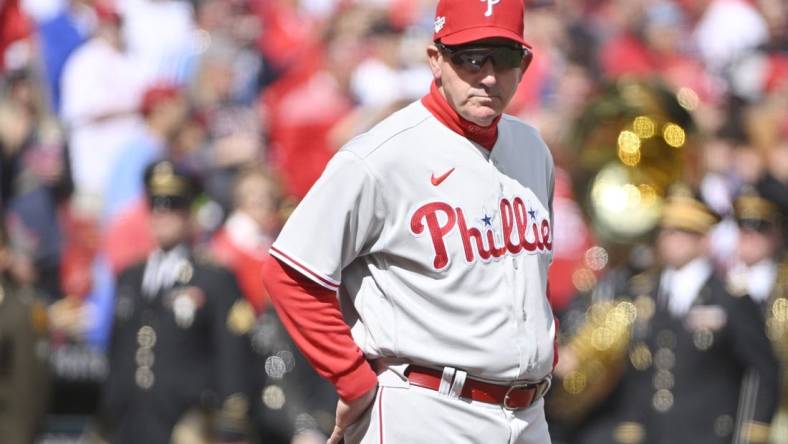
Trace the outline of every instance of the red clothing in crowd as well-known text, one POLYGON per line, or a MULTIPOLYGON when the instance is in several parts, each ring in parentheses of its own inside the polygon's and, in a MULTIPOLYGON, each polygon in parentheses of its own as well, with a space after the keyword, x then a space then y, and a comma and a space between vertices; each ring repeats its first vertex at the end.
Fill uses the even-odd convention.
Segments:
POLYGON ((653 59, 651 51, 643 41, 638 37, 631 34, 625 33, 610 40, 600 52, 600 62, 603 70, 607 76, 614 79, 624 75, 629 75, 643 77, 649 76, 656 73, 659 61, 653 59))
POLYGON ((117 274, 127 267, 146 258, 154 249, 156 244, 150 229, 150 212, 147 202, 143 197, 117 215, 106 229, 104 235, 104 247, 112 272, 117 274))
POLYGON ((32 30, 32 25, 29 19, 26 17, 21 9, 19 0, 5 0, 0 2, 0 72, 4 71, 6 67, 4 67, 6 51, 11 45, 17 41, 25 38, 31 34, 32 30))
POLYGON ((212 240, 210 247, 211 251, 218 261, 234 272, 244 296, 253 307, 257 313, 262 313, 268 306, 268 296, 260 276, 263 264, 268 257, 268 252, 271 242, 267 236, 248 232, 253 222, 243 220, 242 215, 236 214, 229 218, 227 223, 216 234, 212 240))
POLYGON ((701 101, 714 103, 718 98, 721 92, 718 85, 706 72, 702 63, 698 60, 679 52, 667 53, 656 52, 639 38, 631 34, 622 34, 609 42, 600 53, 600 63, 606 76, 613 79, 623 76, 630 76, 647 79, 654 77, 660 78, 668 86, 677 91, 681 88, 690 88, 696 93, 701 101))
POLYGON ((92 288, 92 272, 91 268, 99 247, 99 228, 97 223, 92 217, 73 211, 71 207, 65 206, 59 214, 61 220, 64 240, 60 263, 60 279, 64 294, 72 297, 83 298, 87 296, 92 288))
POLYGON ((320 175, 325 166, 338 147, 331 145, 330 132, 353 108, 353 103, 346 93, 342 91, 334 78, 325 71, 316 71, 297 84, 289 83, 283 92, 273 85, 277 95, 264 97, 268 117, 270 161, 282 175, 286 193, 299 199, 303 197, 320 175))
POLYGON ((778 53, 776 53, 769 56, 767 64, 766 74, 764 80, 764 90, 769 93, 788 87, 788 56, 778 53))
POLYGON ((265 31, 259 35, 257 42, 258 47, 267 60, 278 69, 287 69, 294 65, 303 55, 303 49, 308 47, 317 38, 316 31, 320 28, 314 19, 300 12, 298 3, 285 0, 252 0, 249 4, 250 8, 260 20, 262 27, 265 31))
POLYGON ((585 255, 587 250, 593 246, 593 238, 584 218, 582 211, 575 199, 571 190, 571 180, 568 174, 560 168, 555 169, 555 187, 553 205, 554 220, 559 221, 554 226, 553 260, 548 273, 550 301, 553 310, 560 311, 566 308, 577 290, 573 282, 573 274, 585 267, 585 255))

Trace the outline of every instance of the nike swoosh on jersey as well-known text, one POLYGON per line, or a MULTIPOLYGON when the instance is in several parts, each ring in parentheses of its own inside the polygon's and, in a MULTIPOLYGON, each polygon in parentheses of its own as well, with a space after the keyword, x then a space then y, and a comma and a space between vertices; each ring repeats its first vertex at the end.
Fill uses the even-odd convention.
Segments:
POLYGON ((441 184, 455 169, 454 167, 453 167, 445 173, 437 177, 435 177, 434 172, 431 176, 431 181, 432 185, 437 186, 441 184))

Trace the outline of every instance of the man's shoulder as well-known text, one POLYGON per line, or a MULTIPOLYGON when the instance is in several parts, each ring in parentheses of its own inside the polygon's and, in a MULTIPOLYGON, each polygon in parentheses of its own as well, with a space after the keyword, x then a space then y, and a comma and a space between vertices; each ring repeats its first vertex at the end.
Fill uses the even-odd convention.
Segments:
POLYGON ((405 137, 420 126, 432 116, 420 102, 416 101, 395 112, 368 130, 349 141, 341 150, 353 153, 362 158, 367 158, 372 154, 385 147, 398 146, 396 143, 400 138, 405 137))
POLYGON ((519 136, 524 135, 538 140, 543 143, 540 133, 535 127, 514 116, 507 114, 502 114, 499 128, 503 127, 507 131, 513 132, 519 136))
POLYGON ((512 149, 520 150, 524 149, 529 151, 528 154, 532 156, 541 154, 547 159, 552 160, 552 154, 541 136, 539 130, 535 127, 523 121, 518 118, 507 114, 503 114, 499 126, 499 131, 506 132, 509 140, 516 142, 509 145, 512 149))

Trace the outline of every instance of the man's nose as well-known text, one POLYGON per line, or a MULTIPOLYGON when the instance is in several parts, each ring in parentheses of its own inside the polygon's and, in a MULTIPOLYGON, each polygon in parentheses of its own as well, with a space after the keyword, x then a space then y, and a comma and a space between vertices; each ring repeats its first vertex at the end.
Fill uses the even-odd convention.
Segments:
POLYGON ((493 86, 497 81, 495 68, 493 64, 492 58, 487 58, 482 65, 478 74, 480 83, 486 86, 493 86))

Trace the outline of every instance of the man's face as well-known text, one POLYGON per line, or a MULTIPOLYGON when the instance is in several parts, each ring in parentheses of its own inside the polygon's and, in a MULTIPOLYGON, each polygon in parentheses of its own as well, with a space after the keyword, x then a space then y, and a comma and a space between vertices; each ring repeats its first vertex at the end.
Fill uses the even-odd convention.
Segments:
POLYGON ((773 229, 760 231, 749 227, 741 227, 739 233, 737 250, 739 259, 748 266, 752 266, 765 259, 772 258, 775 254, 780 245, 780 241, 778 233, 773 229))
MULTIPOLYGON (((522 60, 517 68, 509 68, 494 65, 491 59, 486 60, 480 69, 469 69, 469 65, 457 64, 453 61, 450 52, 442 51, 434 45, 430 45, 427 50, 431 69, 434 77, 448 102, 463 118, 481 126, 489 126, 497 116, 501 114, 512 99, 528 63, 527 59, 522 60)), ((492 47, 496 45, 518 46, 515 42, 500 37, 472 42, 474 47, 488 45, 492 47)), ((459 47, 451 47, 452 51, 459 47)))
POLYGON ((188 105, 185 98, 179 94, 165 101, 159 105, 161 109, 159 110, 162 116, 162 125, 169 136, 175 133, 186 117, 188 109, 188 105))
POLYGON ((154 207, 151 211, 151 228, 153 236, 159 246, 165 250, 169 249, 188 239, 189 217, 187 210, 175 209, 177 210, 154 207))
POLYGON ((664 228, 660 230, 657 242, 657 248, 660 256, 665 266, 673 268, 681 268, 693 260, 701 256, 705 252, 704 239, 702 235, 686 231, 670 228, 664 228))
POLYGON ((265 231, 270 233, 274 231, 279 224, 274 186, 269 179, 259 176, 247 178, 244 182, 240 184, 238 191, 238 209, 249 216, 265 231))

